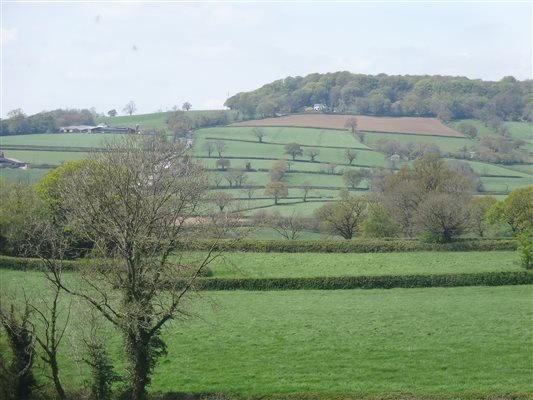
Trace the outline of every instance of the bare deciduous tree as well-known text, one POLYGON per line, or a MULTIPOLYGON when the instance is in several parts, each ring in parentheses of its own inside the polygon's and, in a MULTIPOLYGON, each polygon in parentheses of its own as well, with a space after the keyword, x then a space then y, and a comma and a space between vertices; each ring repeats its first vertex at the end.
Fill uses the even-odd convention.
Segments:
POLYGON ((189 315, 183 306, 183 300, 194 287, 196 279, 207 264, 217 255, 210 249, 196 266, 185 266, 180 261, 179 245, 181 241, 207 235, 220 237, 229 221, 227 216, 208 218, 208 205, 205 200, 208 180, 201 167, 182 157, 184 147, 170 142, 164 136, 148 137, 129 137, 107 144, 103 151, 92 153, 87 161, 77 171, 60 182, 62 207, 69 229, 93 244, 93 257, 78 273, 83 285, 72 285, 61 280, 59 284, 62 290, 80 298, 93 307, 122 334, 128 360, 127 397, 135 400, 146 399, 146 389, 157 361, 166 351, 166 346, 160 335, 163 326, 176 317, 189 315))
POLYGON ((315 158, 320 154, 320 150, 316 148, 310 148, 306 150, 306 156, 307 154, 310 158, 311 162, 315 162, 315 158))
POLYGON ((277 211, 272 214, 270 222, 270 226, 278 233, 284 238, 288 240, 295 240, 299 238, 301 233, 305 226, 305 222, 301 216, 300 216, 294 211, 288 216, 284 217, 277 211))
POLYGON ((257 139, 258 139, 259 143, 261 143, 263 142, 263 138, 265 134, 264 131, 264 129, 258 127, 254 127, 252 130, 252 132, 257 139))
POLYGON ((209 159, 211 156, 211 155, 215 149, 215 142, 211 140, 206 140, 208 141, 205 141, 202 147, 203 147, 203 149, 207 151, 209 159))
POLYGON ((357 156, 355 149, 347 148, 345 150, 345 157, 348 161, 350 166, 353 162, 356 158, 357 156))
POLYGON ((134 101, 131 101, 127 103, 123 109, 123 113, 124 112, 131 116, 134 112, 135 113, 137 109, 134 101))

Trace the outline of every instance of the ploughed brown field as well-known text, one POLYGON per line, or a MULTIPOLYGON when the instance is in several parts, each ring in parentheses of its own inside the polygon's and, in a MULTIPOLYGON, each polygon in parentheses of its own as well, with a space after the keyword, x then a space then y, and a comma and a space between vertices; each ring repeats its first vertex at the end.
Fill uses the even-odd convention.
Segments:
MULTIPOLYGON (((384 117, 356 116, 358 123, 356 129, 362 131, 385 132, 454 137, 465 137, 462 134, 448 127, 435 118, 399 117, 384 117)), ((289 115, 280 117, 246 121, 233 124, 229 126, 264 126, 303 127, 333 129, 346 130, 345 124, 347 119, 355 116, 348 115, 312 114, 307 115, 303 114, 289 115)))

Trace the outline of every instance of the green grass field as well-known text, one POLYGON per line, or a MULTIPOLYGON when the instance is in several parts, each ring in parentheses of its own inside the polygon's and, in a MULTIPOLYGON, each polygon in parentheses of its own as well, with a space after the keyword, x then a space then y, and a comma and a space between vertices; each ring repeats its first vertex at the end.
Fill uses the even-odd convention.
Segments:
MULTIPOLYGON (((268 143, 279 143, 283 144, 293 142, 301 144, 299 145, 320 147, 321 146, 330 146, 352 148, 369 148, 355 139, 348 131, 325 130, 310 128, 270 127, 262 128, 264 133, 263 142, 268 143)), ((210 138, 217 140, 232 139, 258 142, 258 138, 254 135, 252 127, 219 127, 203 129, 195 133, 195 137, 210 138)))
MULTIPOLYGON (((148 128, 164 129, 166 126, 166 120, 171 114, 170 110, 166 112, 157 112, 149 114, 142 114, 136 115, 136 114, 129 116, 128 115, 113 117, 97 117, 95 123, 105 123, 111 126, 134 126, 138 124, 143 127, 148 128)), ((221 112, 221 110, 189 110, 186 114, 193 120, 203 115, 209 115, 209 114, 221 112)), ((235 117, 237 113, 236 111, 227 110, 223 110, 226 115, 231 122, 235 117)))
POLYGON ((9 183, 16 183, 32 185, 39 181, 49 170, 47 169, 26 169, 28 170, 5 168, 0 168, 0 176, 4 182, 9 183))
POLYGON ((392 275, 466 273, 510 271, 517 271, 521 270, 517 253, 509 251, 496 251, 492 252, 434 252, 337 254, 315 253, 226 253, 223 258, 210 265, 215 277, 248 277, 257 278, 303 277, 392 275))
POLYGON ((17 150, 5 150, 4 152, 6 157, 13 158, 29 164, 40 164, 59 165, 65 162, 70 161, 79 160, 87 157, 88 153, 82 152, 39 151, 17 150))
MULTIPOLYGON (((229 392, 262 395, 297 392, 310 393, 334 392, 339 393, 363 392, 368 393, 408 392, 418 394, 460 394, 477 393, 492 394, 533 391, 531 376, 533 372, 533 332, 530 328, 533 312, 531 301, 533 291, 531 286, 369 290, 239 292, 204 292, 187 306, 196 318, 171 324, 164 329, 163 336, 168 345, 168 354, 156 367, 150 389, 156 391, 207 392, 229 392)), ((84 329, 68 329, 60 361, 63 379, 69 389, 78 389, 85 371, 83 365, 77 361, 82 355, 77 344, 84 329)), ((3 293, 14 292, 21 296, 20 287, 26 287, 28 296, 43 293, 42 277, 36 272, 1 271, 3 293)), ((107 327, 107 341, 115 358, 120 354, 120 337, 107 327)), ((82 313, 78 302, 73 302, 72 321, 89 323, 87 315, 82 313)), ((123 363, 116 363, 118 370, 123 370, 123 363)))
POLYGON ((27 135, 5 136, 0 138, 0 146, 41 146, 74 147, 100 147, 103 140, 111 140, 125 135, 118 134, 105 134, 101 133, 97 134, 70 133, 54 134, 37 134, 27 135))

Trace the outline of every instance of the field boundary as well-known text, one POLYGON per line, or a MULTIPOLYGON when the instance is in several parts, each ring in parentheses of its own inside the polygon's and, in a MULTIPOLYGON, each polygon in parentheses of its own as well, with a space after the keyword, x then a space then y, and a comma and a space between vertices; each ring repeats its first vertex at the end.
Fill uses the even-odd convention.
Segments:
POLYGON ((387 276, 352 276, 301 278, 201 278, 196 284, 197 289, 207 291, 243 290, 251 291, 312 290, 336 290, 369 289, 416 288, 482 286, 533 285, 533 272, 525 271, 517 271, 515 272, 496 272, 461 274, 401 275, 387 276))

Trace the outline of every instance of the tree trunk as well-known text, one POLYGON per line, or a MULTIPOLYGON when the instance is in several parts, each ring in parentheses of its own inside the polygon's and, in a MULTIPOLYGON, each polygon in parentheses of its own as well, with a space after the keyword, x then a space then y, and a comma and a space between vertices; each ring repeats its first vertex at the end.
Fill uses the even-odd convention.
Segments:
POLYGON ((132 400, 146 400, 147 398, 146 386, 149 384, 150 378, 149 379, 150 370, 149 343, 144 343, 140 338, 128 336, 127 338, 130 363, 130 374, 131 378, 129 390, 129 398, 132 400))
POLYGON ((52 372, 52 376, 55 388, 57 392, 59 399, 62 400, 66 399, 66 395, 63 388, 62 387, 59 377, 59 369, 57 361, 55 354, 54 355, 50 357, 50 364, 52 372))

